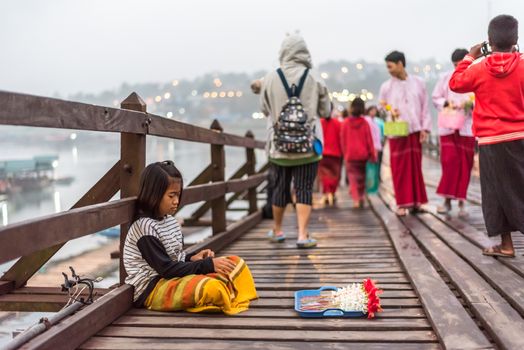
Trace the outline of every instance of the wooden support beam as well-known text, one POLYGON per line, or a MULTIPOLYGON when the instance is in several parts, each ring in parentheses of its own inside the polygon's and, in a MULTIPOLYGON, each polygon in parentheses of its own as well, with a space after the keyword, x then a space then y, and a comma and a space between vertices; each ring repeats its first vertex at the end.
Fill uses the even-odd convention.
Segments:
POLYGON ((262 213, 260 210, 249 215, 243 219, 236 222, 227 227, 227 229, 219 234, 215 235, 201 243, 196 244, 187 249, 186 252, 189 253, 197 252, 203 249, 211 249, 217 252, 219 251, 240 237, 245 233, 252 228, 262 220, 262 213))
MULTIPOLYGON (((121 198, 124 198, 138 195, 140 177, 142 172, 145 167, 146 145, 146 138, 145 134, 133 133, 121 133, 121 149, 120 190, 121 198)), ((147 108, 145 102, 133 91, 121 104, 121 108, 145 113, 147 108)), ((121 224, 120 237, 120 252, 123 251, 124 244, 131 222, 121 224)), ((126 276, 123 261, 123 254, 120 255, 120 283, 123 284, 126 276)), ((148 117, 144 122, 143 126, 147 133, 150 120, 148 117)))
MULTIPOLYGON (((246 164, 248 168, 247 171, 248 176, 252 176, 255 174, 256 160, 255 150, 252 148, 246 148, 246 164)), ((257 193, 256 186, 248 189, 247 197, 249 205, 249 214, 253 213, 257 211, 257 193)), ((245 136, 254 140, 254 134, 249 129, 245 136)))
MULTIPOLYGON (((223 195, 217 198, 213 199, 211 207, 212 211, 212 226, 213 236, 226 230, 226 213, 225 190, 223 195)), ((224 145, 215 145, 211 144, 211 161, 213 169, 212 176, 212 182, 223 182, 225 179, 225 160, 224 145)), ((211 130, 212 130, 220 134, 223 130, 219 122, 215 119, 211 125, 211 130)))
MULTIPOLYGON (((1 280, 14 281, 14 288, 18 288, 24 285, 63 245, 62 243, 22 257, 2 276, 1 280)), ((119 179, 120 165, 120 161, 117 161, 115 165, 78 201, 73 205, 72 209, 108 201, 117 193, 120 187, 119 179)))
MULTIPOLYGON (((189 218, 185 220, 187 223, 191 223, 199 220, 207 211, 211 209, 211 202, 207 201, 194 211, 190 218, 189 218)), ((243 164, 240 168, 235 171, 233 175, 229 178, 229 180, 241 178, 242 176, 246 174, 247 164, 243 164)))

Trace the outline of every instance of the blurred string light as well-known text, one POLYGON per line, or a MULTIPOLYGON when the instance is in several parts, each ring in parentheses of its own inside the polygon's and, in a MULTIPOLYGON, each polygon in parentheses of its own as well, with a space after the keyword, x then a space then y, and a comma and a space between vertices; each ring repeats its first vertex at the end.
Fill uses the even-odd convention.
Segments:
POLYGON ((349 70, 348 69, 346 66, 342 66, 344 67, 341 67, 341 72, 345 74, 348 73, 349 70))
POLYGON ((437 70, 441 70, 442 69, 442 65, 437 63, 436 65, 435 63, 435 67, 437 70))
POLYGON ((173 79, 172 86, 178 86, 179 85, 179 81, 175 79, 174 81, 173 79))
POLYGON ((222 83, 220 79, 219 78, 215 78, 214 81, 213 81, 216 87, 221 87, 222 85, 222 83))
POLYGON ((374 98, 374 94, 366 89, 362 89, 359 93, 351 93, 346 89, 342 90, 344 91, 335 91, 329 94, 331 99, 335 99, 339 102, 345 103, 346 102, 350 102, 354 100, 357 96, 364 100, 365 101, 373 100, 374 98))
POLYGON ((192 90, 191 95, 194 96, 192 97, 197 96, 198 92, 197 90, 192 90))
POLYGON ((356 67, 358 70, 362 70, 364 68, 363 64, 359 63, 358 64, 357 62, 356 67))
POLYGON ((322 71, 321 76, 323 79, 327 79, 329 78, 329 74, 325 72, 323 72, 322 71))
POLYGON ((158 102, 160 102, 162 99, 163 98, 159 95, 155 97, 155 101, 158 102))
POLYGON ((178 112, 180 112, 178 113, 182 115, 185 114, 186 111, 185 108, 180 108, 178 112))
POLYGON ((263 119, 265 117, 263 113, 259 112, 255 112, 252 114, 252 118, 255 119, 263 119))
POLYGON ((167 112, 166 117, 168 118, 172 118, 173 116, 173 112, 167 112))
POLYGON ((164 95, 164 99, 169 99, 171 96, 172 95, 168 92, 167 91, 164 95))

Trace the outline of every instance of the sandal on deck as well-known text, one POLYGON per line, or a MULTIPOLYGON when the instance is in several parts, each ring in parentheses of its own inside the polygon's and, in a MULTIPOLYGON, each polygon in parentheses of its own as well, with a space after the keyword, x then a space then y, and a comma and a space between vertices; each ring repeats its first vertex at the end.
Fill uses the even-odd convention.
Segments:
POLYGON ((312 248, 313 248, 317 246, 317 240, 312 238, 306 238, 308 239, 301 240, 297 240, 297 244, 296 242, 297 248, 303 249, 312 248))
POLYGON ((282 231, 278 233, 280 234, 275 234, 273 230, 270 230, 267 235, 271 242, 280 243, 284 242, 286 238, 285 234, 282 231))
POLYGON ((504 253, 502 250, 500 245, 497 245, 483 249, 482 254, 488 256, 492 256, 515 258, 515 254, 514 252, 510 254, 508 253, 504 253))
POLYGON ((408 212, 409 211, 405 208, 397 208, 395 212, 396 215, 400 217, 404 217, 407 216, 408 212))

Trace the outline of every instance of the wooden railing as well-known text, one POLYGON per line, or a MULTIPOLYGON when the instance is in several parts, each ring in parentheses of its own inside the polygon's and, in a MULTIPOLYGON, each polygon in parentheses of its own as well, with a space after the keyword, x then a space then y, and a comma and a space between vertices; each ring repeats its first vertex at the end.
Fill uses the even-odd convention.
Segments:
MULTIPOLYGON (((255 150, 264 148, 264 142, 256 140, 250 132, 243 136, 224 133, 218 121, 214 121, 208 129, 146 113, 146 103, 134 92, 121 103, 120 109, 1 91, 0 92, 0 125, 17 125, 121 133, 120 160, 68 211, 9 225, 0 229, 0 264, 21 257, 0 279, 0 294, 4 294, 22 286, 69 240, 94 233, 121 224, 120 252, 133 216, 140 175, 145 166, 147 135, 209 144, 211 149, 211 163, 185 188, 181 206, 199 202, 204 202, 186 222, 190 225, 210 225, 214 235, 205 241, 190 248, 190 252, 207 247, 218 250, 255 225, 262 218, 257 206, 257 187, 266 180, 266 164, 257 173, 255 150), (224 146, 244 147, 246 151, 246 161, 226 182, 225 175, 225 157, 224 146), (247 216, 229 225, 226 220, 226 212, 232 202, 241 197, 249 203, 247 216), (212 221, 205 222, 200 218, 211 209, 212 221), (119 190, 122 200, 109 201, 119 190), (235 193, 227 200, 227 193, 235 193)), ((120 257, 120 283, 124 282, 125 272, 120 257)))

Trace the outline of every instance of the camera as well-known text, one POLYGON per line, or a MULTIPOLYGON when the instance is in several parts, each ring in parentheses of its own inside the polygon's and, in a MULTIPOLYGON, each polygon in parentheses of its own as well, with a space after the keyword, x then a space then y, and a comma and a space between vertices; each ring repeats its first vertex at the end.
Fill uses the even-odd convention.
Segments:
POLYGON ((485 56, 486 56, 492 53, 488 43, 486 40, 482 45, 481 50, 482 55, 485 56))

